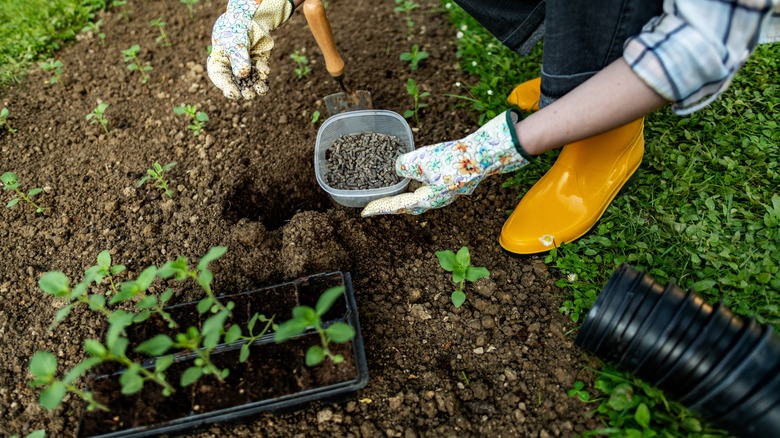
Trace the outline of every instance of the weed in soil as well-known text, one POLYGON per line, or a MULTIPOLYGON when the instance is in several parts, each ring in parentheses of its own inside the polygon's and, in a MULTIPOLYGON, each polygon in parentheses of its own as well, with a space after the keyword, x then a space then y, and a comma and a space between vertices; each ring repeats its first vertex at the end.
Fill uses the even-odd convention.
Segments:
POLYGON ((5 172, 0 178, 0 180, 3 184, 3 190, 9 190, 15 192, 17 196, 9 201, 6 206, 8 208, 15 206, 20 200, 29 204, 35 208, 35 213, 42 213, 45 209, 36 204, 31 198, 42 192, 42 188, 31 188, 26 194, 19 189, 18 178, 16 174, 12 172, 5 172))
POLYGON ((170 162, 163 166, 158 162, 154 162, 152 168, 147 169, 147 175, 142 178, 137 184, 137 188, 141 186, 149 180, 155 181, 157 183, 154 187, 161 189, 167 197, 172 197, 173 193, 171 189, 168 186, 169 181, 165 179, 165 172, 177 164, 176 162, 170 162))
POLYGON ((451 295, 451 301, 455 307, 459 307, 466 301, 466 296, 464 289, 466 281, 474 282, 482 278, 488 277, 491 273, 484 267, 475 267, 471 265, 470 254, 468 248, 464 246, 455 254, 452 250, 439 251, 435 253, 441 267, 445 270, 452 273, 452 281, 460 286, 451 295))

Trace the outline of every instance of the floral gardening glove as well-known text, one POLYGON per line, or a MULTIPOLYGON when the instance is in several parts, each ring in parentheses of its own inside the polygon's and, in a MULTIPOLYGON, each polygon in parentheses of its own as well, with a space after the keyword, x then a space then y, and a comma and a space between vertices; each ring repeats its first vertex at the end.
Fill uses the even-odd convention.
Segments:
POLYGON ((290 18, 294 8, 292 0, 229 0, 226 12, 217 19, 214 25, 212 35, 212 51, 207 60, 208 75, 215 86, 222 90, 226 98, 235 100, 242 96, 248 100, 258 95, 263 96, 268 90, 267 80, 270 70, 268 62, 274 42, 270 35, 270 31, 274 30, 290 18), (251 62, 255 63, 253 72, 251 62))
POLYGON ((507 110, 464 139, 446 142, 424 147, 400 156, 396 161, 396 174, 421 181, 426 184, 413 192, 380 199, 370 202, 360 214, 364 217, 385 214, 398 214, 402 213, 419 214, 431 209, 445 206, 453 202, 458 196, 471 194, 485 177, 493 174, 513 171, 528 164, 533 158, 522 149, 516 135, 514 125, 520 118, 519 114, 513 110, 507 110))

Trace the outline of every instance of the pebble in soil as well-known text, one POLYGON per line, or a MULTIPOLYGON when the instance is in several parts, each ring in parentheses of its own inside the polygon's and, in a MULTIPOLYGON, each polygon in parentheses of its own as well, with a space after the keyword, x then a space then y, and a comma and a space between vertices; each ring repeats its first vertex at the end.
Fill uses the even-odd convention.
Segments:
POLYGON ((345 135, 337 138, 326 152, 326 181, 329 186, 342 190, 359 190, 372 189, 391 186, 396 184, 402 180, 395 172, 395 161, 398 156, 407 151, 407 147, 399 137, 385 134, 365 132, 345 135))

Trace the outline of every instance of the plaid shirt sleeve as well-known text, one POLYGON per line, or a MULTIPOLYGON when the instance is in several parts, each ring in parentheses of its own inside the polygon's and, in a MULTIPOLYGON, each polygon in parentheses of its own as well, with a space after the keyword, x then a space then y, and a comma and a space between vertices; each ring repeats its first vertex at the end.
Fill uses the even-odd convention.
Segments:
POLYGON ((640 34, 626 41, 623 57, 635 72, 654 90, 673 103, 673 110, 679 115, 690 114, 706 106, 722 93, 758 43, 762 28, 773 26, 778 17, 772 17, 773 10, 778 9, 778 0, 664 0, 664 13, 647 23, 640 34))

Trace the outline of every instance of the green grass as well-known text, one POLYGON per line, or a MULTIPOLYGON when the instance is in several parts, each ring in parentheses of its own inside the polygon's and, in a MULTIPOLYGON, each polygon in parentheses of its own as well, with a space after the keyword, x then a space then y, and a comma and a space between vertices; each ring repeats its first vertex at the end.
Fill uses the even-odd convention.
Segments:
MULTIPOLYGON (((672 280, 685 289, 692 287, 711 304, 721 300, 734 312, 780 328, 780 196, 776 189, 780 184, 780 117, 776 108, 780 99, 780 44, 760 46, 737 76, 729 89, 714 103, 689 117, 679 117, 665 109, 646 118, 646 153, 636 181, 627 193, 614 201, 593 231, 580 240, 553 250, 545 261, 559 271, 559 285, 571 294, 562 304, 560 310, 579 323, 618 264, 628 262, 664 283, 672 280)), ((599 395, 588 398, 605 427, 597 432, 614 436, 646 436, 643 432, 663 436, 720 436, 724 433, 708 430, 681 405, 668 401, 663 394, 638 380, 604 365, 598 372, 594 387, 582 391, 599 395)), ((508 107, 505 98, 516 84, 539 75, 540 51, 524 59, 506 49, 470 17, 453 4, 449 8, 453 25, 465 35, 459 41, 460 66, 486 85, 468 87, 461 102, 468 102, 476 111, 482 123, 508 107)), ((505 180, 505 185, 527 189, 547 170, 555 157, 555 153, 544 156, 538 165, 527 167, 505 180)))
POLYGON ((0 86, 15 82, 19 82, 35 63, 44 60, 60 48, 63 42, 73 39, 78 31, 93 19, 95 12, 106 7, 110 0, 2 0, 0 4, 0 43, 0 86))

